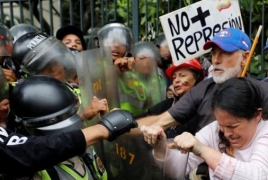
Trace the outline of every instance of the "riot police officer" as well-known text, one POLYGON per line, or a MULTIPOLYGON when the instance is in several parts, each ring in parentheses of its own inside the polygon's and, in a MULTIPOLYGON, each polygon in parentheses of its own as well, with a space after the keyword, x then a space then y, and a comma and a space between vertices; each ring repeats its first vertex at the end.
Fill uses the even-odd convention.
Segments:
MULTIPOLYGON (((5 124, 6 116, 9 110, 9 102, 8 98, 9 94, 6 78, 0 66, 0 98, 0 115, 1 119, 0 136, 0 156, 1 160, 0 167, 0 173, 21 176, 32 174, 37 171, 47 168, 74 156, 82 154, 85 152, 85 148, 102 139, 106 139, 113 140, 119 135, 125 132, 134 125, 133 119, 123 112, 124 116, 122 116, 120 111, 114 112, 104 117, 100 124, 96 125, 80 130, 68 131, 72 128, 67 128, 63 134, 63 130, 56 134, 52 133, 48 136, 26 136, 16 133, 4 128, 5 124), (118 129, 116 130, 111 127, 112 123, 118 129), (123 127, 124 122, 130 123, 123 127), (120 123, 120 127, 116 125, 120 123)), ((47 77, 31 77, 20 84, 13 91, 10 100, 13 108, 12 112, 19 114, 18 118, 22 123, 26 120, 33 120, 34 118, 25 118, 21 111, 24 110, 28 113, 35 113, 35 105, 39 104, 37 109, 41 107, 46 97, 51 99, 56 102, 62 98, 67 98, 67 102, 72 102, 69 106, 63 103, 61 105, 58 109, 66 107, 63 111, 53 114, 55 115, 63 113, 68 114, 73 117, 71 121, 67 121, 65 125, 71 122, 79 127, 79 122, 76 118, 75 112, 76 107, 74 107, 77 101, 73 94, 66 90, 66 86, 62 83, 54 79, 47 77), (35 98, 32 87, 34 87, 37 81, 39 91, 39 98, 35 98), (44 91, 44 87, 48 82, 56 87, 49 86, 45 89, 50 89, 50 91, 44 91), (55 101, 55 95, 60 95, 60 97, 55 101), (30 105, 32 101, 32 106, 25 108, 26 104, 30 105), (58 92, 58 94, 52 93, 52 91, 58 92), (69 111, 71 107, 74 111, 69 111)), ((37 124, 32 121, 25 126, 31 131, 38 127, 40 124, 40 119, 36 118, 37 124), (35 124, 36 127, 30 126, 35 124)), ((47 119, 43 117, 44 122, 49 122, 54 125, 52 115, 47 119)), ((58 124, 65 119, 63 118, 69 119, 65 116, 57 116, 58 124)), ((48 112, 45 107, 42 111, 48 112)), ((43 130, 43 133, 48 131, 43 130)), ((60 102, 57 103, 59 106, 60 102)))
POLYGON ((112 57, 113 64, 114 64, 117 70, 118 75, 119 74, 124 71, 129 70, 133 70, 133 68, 135 61, 133 57, 133 49, 134 43, 132 34, 131 29, 120 23, 110 23, 98 29, 98 39, 99 45, 101 48, 108 47, 110 48, 112 57))
MULTIPOLYGON (((36 75, 28 78, 19 83, 12 92, 10 99, 10 104, 12 112, 17 116, 16 121, 20 121, 22 125, 19 129, 24 128, 26 133, 27 132, 32 135, 48 135, 57 137, 58 134, 65 133, 69 133, 79 130, 82 126, 82 122, 77 113, 79 105, 77 98, 68 89, 65 84, 54 78, 47 76, 40 76, 36 75)), ((26 167, 27 163, 33 169, 29 169, 24 173, 28 177, 32 176, 36 177, 38 176, 42 179, 49 177, 52 179, 56 178, 63 179, 77 179, 81 178, 92 179, 102 179, 101 175, 105 170, 99 160, 98 166, 94 165, 94 158, 99 159, 97 156, 89 156, 88 151, 84 155, 71 158, 73 156, 68 156, 70 159, 50 168, 47 169, 48 165, 54 165, 59 159, 66 160, 58 157, 56 161, 51 157, 47 156, 46 163, 43 163, 42 166, 32 167, 31 163, 35 163, 34 161, 28 162, 22 162, 26 167), (35 171, 39 170, 42 168, 47 168, 46 170, 40 172, 34 175, 35 171), (100 176, 96 175, 94 168, 98 168, 97 170, 100 174, 100 176)), ((136 127, 136 123, 129 112, 125 111, 113 111, 102 118, 99 123, 100 125, 96 125, 82 131, 86 137, 86 144, 88 146, 106 137, 110 142, 133 127, 136 127)), ((42 156, 48 155, 51 150, 55 151, 56 154, 64 149, 72 143, 63 140, 66 144, 62 146, 60 141, 58 146, 56 142, 47 142, 47 147, 34 153, 29 152, 35 147, 30 148, 27 154, 32 157, 37 155, 36 153, 40 154, 42 156)), ((22 138, 17 143, 23 144, 28 138, 22 138)), ((76 141, 83 141, 83 137, 79 139, 74 140, 76 141)), ((73 147, 67 147, 71 149, 73 147)), ((15 172, 13 175, 17 175, 15 172)), ((79 152, 82 153, 81 149, 79 152)))
POLYGON ((88 44, 87 48, 90 49, 100 48, 99 47, 98 35, 97 34, 100 28, 98 27, 93 27, 95 28, 91 28, 89 32, 88 36, 87 40, 88 38, 88 44))
POLYGON ((161 68, 165 70, 166 69, 172 64, 172 60, 170 51, 168 45, 165 35, 162 33, 163 34, 159 34, 156 39, 155 42, 156 45, 159 50, 159 51, 161 58, 162 63, 158 65, 161 67, 161 68))

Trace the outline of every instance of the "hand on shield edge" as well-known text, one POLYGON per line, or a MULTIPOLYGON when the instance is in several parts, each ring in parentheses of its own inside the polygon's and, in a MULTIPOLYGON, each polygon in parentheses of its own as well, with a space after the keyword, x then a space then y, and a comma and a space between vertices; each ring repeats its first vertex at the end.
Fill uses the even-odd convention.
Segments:
POLYGON ((111 141, 112 141, 119 137, 121 135, 125 133, 130 131, 131 128, 135 128, 139 126, 138 125, 137 123, 131 114, 131 113, 125 110, 116 110, 109 113, 102 117, 102 118, 99 122, 99 124, 101 124, 107 128, 109 132, 109 138, 106 140, 111 141))
POLYGON ((94 95, 93 99, 89 105, 84 111, 83 116, 88 120, 92 119, 96 115, 99 113, 103 116, 105 114, 109 112, 108 103, 106 99, 99 99, 95 96, 94 95))
POLYGON ((17 80, 17 78, 14 72, 13 71, 13 70, 3 68, 3 71, 9 84, 13 82, 16 82, 17 80))
POLYGON ((117 110, 121 110, 121 108, 112 108, 114 109, 110 110, 110 112, 113 111, 117 110))
POLYGON ((118 73, 125 72, 123 71, 129 70, 134 71, 135 60, 134 57, 122 57, 124 58, 119 58, 115 60, 114 65, 116 66, 118 73))
POLYGON ((164 159, 166 151, 167 144, 167 140, 166 135, 162 127, 153 125, 151 126, 147 126, 143 125, 142 127, 141 125, 140 131, 143 133, 144 139, 148 144, 152 146, 154 150, 154 156, 160 159, 164 159))
POLYGON ((202 152, 202 150, 205 145, 203 144, 190 133, 186 132, 185 132, 180 135, 176 136, 174 140, 174 143, 169 144, 168 147, 172 149, 178 149, 181 153, 185 154, 189 152, 193 152, 196 155, 200 155, 202 152))

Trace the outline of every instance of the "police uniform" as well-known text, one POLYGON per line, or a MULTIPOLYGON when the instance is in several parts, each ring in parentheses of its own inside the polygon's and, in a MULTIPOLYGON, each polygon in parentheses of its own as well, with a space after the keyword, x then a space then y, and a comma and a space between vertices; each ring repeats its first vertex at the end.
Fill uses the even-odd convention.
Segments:
POLYGON ((107 173, 105 168, 104 165, 99 157, 91 147, 89 147, 86 151, 85 155, 81 157, 76 156, 58 164, 48 169, 40 171, 39 172, 35 174, 33 179, 50 180, 57 180, 55 179, 64 180, 70 179, 81 180, 107 180, 107 173))
POLYGON ((128 71, 130 72, 126 72, 121 76, 125 76, 119 78, 119 89, 120 109, 124 109, 129 111, 135 115, 139 114, 145 111, 148 106, 148 99, 146 90, 145 86, 141 80, 137 78, 137 77, 134 72, 128 71))
MULTIPOLYGON (((70 179, 71 177, 77 180, 82 180, 86 179, 93 180, 106 180, 108 179, 107 174, 107 172, 100 158, 96 153, 92 147, 88 147, 85 154, 82 158, 77 157, 67 161, 60 163, 52 168, 49 169, 49 172, 46 170, 40 171, 36 177, 43 177, 40 179, 44 180, 55 179, 56 177, 63 180, 66 179, 70 179), (80 169, 84 169, 83 174, 80 173, 74 168, 78 166, 74 164, 78 163, 76 162, 80 162, 80 169), (48 173, 51 172, 51 171, 56 173, 48 173), (69 164, 69 165, 66 165, 66 163, 69 164), (72 168, 70 165, 73 165, 72 168)), ((73 92, 74 94, 78 99, 80 105, 80 107, 82 103, 81 96, 81 92, 77 84, 71 83, 65 83, 69 90, 73 92)))
MULTIPOLYGON (((57 180, 55 179, 64 180, 68 179, 85 180, 107 180, 107 173, 105 168, 101 160, 91 146, 86 149, 86 152, 80 153, 83 156, 77 156, 73 157, 50 168, 40 171, 39 172, 34 174, 32 178, 35 180, 41 179, 44 180, 51 180, 49 179, 57 180)), ((77 99, 76 101, 81 102, 79 99, 80 97, 79 91, 78 87, 68 83, 64 83, 73 94, 74 94, 77 99)), ((51 83, 57 79, 51 78, 51 83)), ((55 91, 56 95, 59 92, 55 91)), ((66 92, 62 91, 63 95, 66 92)), ((42 77, 44 76, 39 76, 42 77)))
MULTIPOLYGON (((13 133, 0 127, 0 155, 1 159, 4 163, 0 164, 0 173, 5 174, 4 178, 9 179, 21 179, 19 180, 33 179, 33 174, 39 170, 53 165, 62 162, 53 168, 49 168, 44 171, 40 171, 38 175, 44 179, 66 179, 91 179, 89 172, 92 173, 90 169, 95 166, 86 166, 90 160, 85 158, 90 156, 75 156, 78 154, 84 154, 86 145, 85 137, 80 128, 82 124, 81 120, 77 114, 77 100, 71 91, 67 88, 65 84, 49 76, 34 76, 26 79, 15 87, 10 96, 10 107, 19 120, 23 122, 23 126, 27 129, 29 133, 48 135, 46 136, 31 136, 27 137, 13 133), (69 160, 63 162, 62 161, 69 158, 69 160), (34 112, 31 107, 35 108, 34 112), (39 100, 43 100, 41 104, 39 100), (55 171, 57 174, 55 177, 55 171)), ((137 126, 137 124, 128 111, 118 110, 108 114, 98 122, 102 125, 111 133, 106 140, 112 141, 124 133, 137 126), (113 129, 114 126, 120 128, 113 129)), ((104 171, 103 165, 96 155, 91 151, 87 151, 86 154, 90 154, 91 159, 96 158, 99 166, 99 174, 104 171)), ((92 174, 93 179, 101 179, 92 174)))

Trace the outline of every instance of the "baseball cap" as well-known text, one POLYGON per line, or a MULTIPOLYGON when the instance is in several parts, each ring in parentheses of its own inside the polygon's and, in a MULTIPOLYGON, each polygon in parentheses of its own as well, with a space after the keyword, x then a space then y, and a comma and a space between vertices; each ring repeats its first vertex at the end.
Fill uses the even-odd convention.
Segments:
POLYGON ((190 60, 189 60, 177 66, 176 67, 173 63, 166 71, 166 74, 169 79, 172 80, 172 75, 175 70, 185 67, 198 71, 202 71, 202 79, 204 78, 205 74, 206 73, 202 70, 202 66, 197 59, 192 59, 190 60))
POLYGON ((214 45, 216 45, 223 50, 227 52, 232 52, 240 49, 245 51, 249 51, 251 48, 251 43, 249 38, 247 34, 242 31, 238 29, 232 28, 228 28, 222 30, 215 35, 211 41, 208 41, 204 44, 203 49, 206 50, 210 48, 214 45))
POLYGON ((85 42, 83 33, 80 28, 77 27, 72 25, 69 25, 62 27, 57 31, 56 36, 57 39, 62 40, 65 36, 69 34, 73 34, 77 36, 81 41, 83 49, 85 50, 87 49, 86 42, 85 42))

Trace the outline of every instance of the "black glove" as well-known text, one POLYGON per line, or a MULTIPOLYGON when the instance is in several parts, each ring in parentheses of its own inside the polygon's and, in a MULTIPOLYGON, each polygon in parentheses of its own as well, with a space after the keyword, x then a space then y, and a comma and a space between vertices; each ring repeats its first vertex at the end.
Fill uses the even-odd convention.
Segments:
POLYGON ((102 118, 99 122, 99 124, 101 124, 107 128, 109 132, 109 138, 106 140, 111 141, 113 141, 114 140, 121 135, 129 131, 130 131, 131 128, 135 128, 139 126, 138 125, 134 118, 132 117, 131 113, 125 110, 114 110, 102 117, 102 118))

